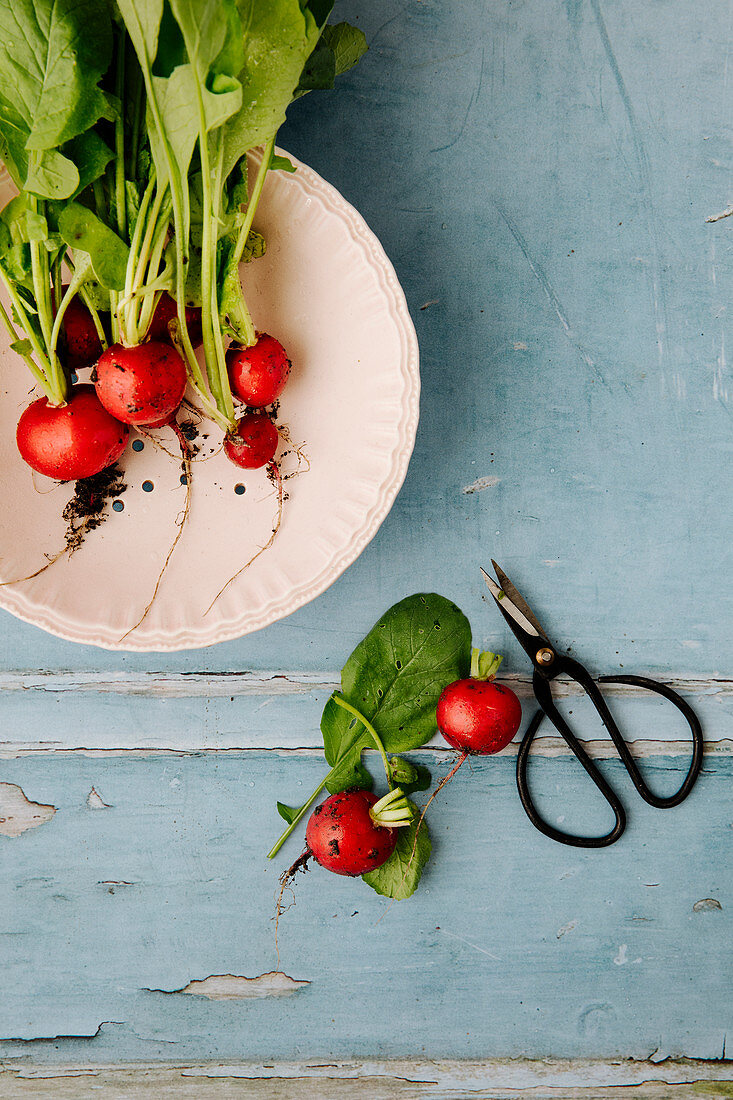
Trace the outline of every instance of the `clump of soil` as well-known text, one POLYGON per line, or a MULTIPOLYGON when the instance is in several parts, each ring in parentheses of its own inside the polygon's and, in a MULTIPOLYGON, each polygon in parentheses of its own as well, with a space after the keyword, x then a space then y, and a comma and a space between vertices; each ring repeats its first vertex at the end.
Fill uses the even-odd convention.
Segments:
POLYGON ((108 502, 120 496, 127 488, 124 478, 124 472, 116 463, 95 475, 76 481, 74 494, 65 507, 62 514, 67 523, 65 535, 65 551, 71 555, 80 548, 87 534, 101 525, 109 515, 106 506, 108 502))

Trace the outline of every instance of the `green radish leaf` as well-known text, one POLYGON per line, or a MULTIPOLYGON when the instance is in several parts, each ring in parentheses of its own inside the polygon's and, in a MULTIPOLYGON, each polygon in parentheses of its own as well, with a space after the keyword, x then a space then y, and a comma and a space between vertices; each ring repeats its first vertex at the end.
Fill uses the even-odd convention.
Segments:
POLYGON ((356 787, 371 789, 373 785, 373 779, 370 772, 361 762, 361 752, 363 747, 355 746, 352 750, 344 755, 340 760, 336 768, 325 785, 330 794, 356 787))
POLYGON ((432 782, 432 777, 428 768, 422 765, 413 763, 402 757, 394 756, 389 761, 389 772, 392 783, 402 789, 403 793, 407 794, 428 789, 432 782))
POLYGON ((418 828, 421 810, 410 802, 414 815, 412 823, 408 826, 399 828, 397 844, 390 858, 380 867, 362 876, 364 882, 382 896, 398 900, 402 900, 411 896, 417 888, 424 868, 430 856, 432 847, 426 822, 424 819, 418 828))
POLYGON ((44 150, 30 162, 23 186, 29 192, 41 198, 58 199, 70 198, 79 189, 80 179, 79 171, 74 163, 57 150, 44 150))
POLYGON ((28 291, 33 302, 32 268, 29 244, 18 244, 10 247, 3 253, 3 261, 5 269, 9 276, 16 284, 24 286, 28 291))
POLYGON ((290 173, 295 173, 297 170, 288 157, 277 154, 273 152, 270 162, 270 170, 281 170, 290 173))
POLYGON ((295 94, 298 98, 311 90, 329 90, 334 88, 336 78, 356 65, 368 48, 365 35, 361 30, 345 22, 324 26, 320 37, 313 51, 307 60, 301 74, 295 94))
POLYGON ((75 201, 63 209, 59 216, 59 231, 66 244, 75 250, 79 250, 89 255, 96 279, 104 286, 112 290, 124 290, 129 248, 114 231, 107 226, 90 210, 75 201))
MULTIPOLYGON (((110 298, 109 291, 103 287, 99 282, 94 279, 90 278, 84 280, 84 291, 92 305, 97 311, 102 312, 109 311, 110 307, 110 298)), ((84 256, 83 252, 80 256, 84 256)))
POLYGON ((249 262, 260 258, 266 254, 266 242, 264 237, 254 230, 250 230, 245 245, 242 256, 242 262, 249 262))
POLYGON ((89 185, 102 176, 107 166, 114 157, 114 153, 94 130, 89 130, 68 141, 64 147, 64 154, 76 165, 79 175, 79 182, 74 193, 71 197, 75 197, 89 185))
POLYGON ((237 75, 243 89, 242 107, 227 122, 224 132, 224 153, 223 174, 225 179, 234 166, 247 151, 271 139, 285 120, 285 112, 292 100, 303 69, 320 36, 322 24, 332 5, 303 5, 300 0, 271 0, 267 4, 251 0, 238 0, 237 6, 245 32, 242 40, 244 63, 237 75))
POLYGON ((227 65, 239 66, 242 55, 241 48, 227 47, 228 36, 241 38, 242 30, 234 0, 169 0, 171 10, 181 34, 188 62, 175 68, 167 79, 154 78, 161 105, 161 112, 168 139, 175 154, 182 176, 186 176, 196 140, 201 131, 208 132, 218 128, 242 106, 242 87, 236 78, 237 70, 228 70, 227 65))
POLYGON ((21 339, 15 341, 10 344, 11 349, 17 353, 24 356, 32 356, 33 348, 30 340, 26 339, 21 339))
MULTIPOLYGON (((471 650, 471 634, 469 621, 452 602, 437 594, 416 594, 401 601, 387 611, 352 653, 342 671, 342 696, 371 722, 388 753, 398 753, 417 748, 428 741, 436 732, 435 710, 439 696, 447 684, 468 674, 471 650)), ((338 766, 336 782, 352 771, 365 748, 374 747, 373 739, 360 722, 332 700, 326 704, 321 722, 326 760, 332 768, 338 766)))
POLYGON ((144 74, 152 71, 152 67, 158 53, 158 39, 164 7, 164 0, 117 0, 117 4, 134 47, 144 74))
POLYGON ((9 201, 0 213, 0 221, 7 232, 3 237, 9 245, 45 241, 48 236, 48 223, 44 216, 31 209, 26 195, 22 193, 9 201))
MULTIPOLYGON (((29 151, 51 151, 92 126, 108 109, 105 95, 97 86, 110 61, 112 41, 112 20, 106 0, 54 0, 45 4, 33 0, 0 0, 0 70, 4 74, 0 89, 0 131, 2 135, 3 157, 16 184, 21 187, 28 173, 29 151)), ((34 193, 48 197, 68 197, 69 173, 47 162, 43 170, 36 169, 32 175, 34 193)))
POLYGON ((238 342, 247 345, 251 339, 248 335, 249 322, 246 307, 243 299, 239 274, 239 267, 237 263, 227 262, 219 279, 220 286, 219 297, 219 317, 222 328, 238 342))
MULTIPOLYGON (((242 88, 236 81, 227 80, 224 90, 215 92, 196 84, 196 71, 193 64, 185 64, 176 68, 169 78, 153 77, 167 140, 177 163, 182 179, 187 175, 199 131, 199 114, 198 91, 201 95, 207 132, 218 127, 241 106, 242 88)), ((219 78, 219 86, 223 84, 223 78, 219 78)), ((160 160, 159 152, 155 168, 160 160)))
POLYGON ((335 87, 336 67, 335 56, 322 35, 306 62, 300 76, 294 95, 296 99, 312 90, 329 90, 335 87))
POLYGON ((335 76, 341 75, 356 65, 368 48, 367 41, 363 31, 347 22, 341 22, 334 25, 326 25, 323 29, 322 40, 333 53, 335 64, 335 76))
POLYGON ((292 807, 278 801, 277 804, 277 810, 281 817, 289 824, 301 813, 303 807, 292 807))

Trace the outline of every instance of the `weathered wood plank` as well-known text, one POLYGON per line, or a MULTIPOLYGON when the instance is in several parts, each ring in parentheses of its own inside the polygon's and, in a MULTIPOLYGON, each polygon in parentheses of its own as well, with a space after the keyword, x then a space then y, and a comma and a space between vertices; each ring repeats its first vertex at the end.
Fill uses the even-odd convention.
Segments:
POLYGON ((39 1088, 51 1100, 77 1100, 83 1087, 104 1099, 123 1096, 132 1100, 173 1096, 186 1100, 217 1100, 245 1096, 263 1100, 300 1100, 304 1093, 318 1100, 466 1100, 467 1096, 481 1100, 510 1100, 527 1096, 539 1100, 611 1100, 618 1097, 632 1097, 641 1100, 699 1100, 733 1095, 731 1065, 672 1061, 663 1063, 534 1062, 518 1059, 510 1063, 492 1062, 337 1062, 320 1066, 306 1063, 149 1065, 105 1066, 78 1065, 42 1069, 13 1062, 0 1069, 0 1099, 13 1100, 38 1095, 39 1088))
MULTIPOLYGON (((603 763, 631 810, 628 832, 618 844, 599 853, 557 847, 531 829, 517 801, 511 758, 477 761, 462 770, 431 808, 429 819, 436 853, 417 896, 391 906, 360 883, 315 870, 297 883, 297 904, 280 921, 281 971, 304 986, 282 994, 220 1000, 178 991, 213 974, 255 978, 277 968, 272 917, 278 874, 299 850, 296 842, 269 865, 263 856, 280 828, 273 800, 299 801, 315 786, 323 767, 312 757, 250 752, 191 756, 33 757, 3 762, 3 778, 21 787, 28 799, 57 808, 51 820, 12 839, 0 837, 0 923, 6 992, 0 1004, 0 1058, 27 1058, 38 1064, 203 1059, 300 1059, 423 1057, 483 1060, 490 1057, 721 1058, 731 1026, 730 973, 724 946, 732 936, 730 790, 733 761, 713 755, 690 799, 675 811, 657 812, 633 798, 617 764, 603 763), (92 786, 108 809, 89 807, 92 786)), ((542 760, 533 776, 548 811, 564 816, 566 827, 607 827, 603 810, 565 758, 542 760)), ((652 784, 669 785, 678 761, 656 757, 646 765, 652 784)))
MULTIPOLYGON (((173 676, 134 674, 115 680, 103 673, 7 675, 0 680, 0 702, 4 719, 0 737, 0 757, 36 751, 139 749, 177 749, 184 751, 242 748, 318 748, 320 719, 325 702, 338 681, 324 673, 309 675, 301 673, 173 676)), ((606 690, 613 710, 629 740, 634 741, 637 753, 688 754, 689 730, 673 706, 644 691, 609 686, 606 690)), ((708 751, 730 751, 733 734, 733 691, 728 681, 677 682, 675 686, 693 704, 702 721, 708 751)), ((573 725, 595 755, 615 754, 590 703, 571 684, 560 683, 555 692, 573 725)), ((568 749, 547 723, 534 749, 542 753, 566 753, 568 749)), ((536 709, 528 681, 507 677, 521 697, 526 719, 536 709)), ((506 753, 515 753, 521 731, 506 753)), ((446 748, 439 736, 431 744, 446 748)))

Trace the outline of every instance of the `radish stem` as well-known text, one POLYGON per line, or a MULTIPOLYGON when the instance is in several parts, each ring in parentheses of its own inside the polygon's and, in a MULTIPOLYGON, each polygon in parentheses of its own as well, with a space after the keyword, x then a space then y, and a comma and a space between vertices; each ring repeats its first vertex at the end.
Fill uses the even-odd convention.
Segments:
POLYGON ((334 701, 338 706, 352 714, 362 724, 372 737, 381 755, 389 787, 391 790, 393 785, 390 774, 388 759, 382 742, 373 726, 361 713, 338 694, 334 693, 332 697, 334 701))

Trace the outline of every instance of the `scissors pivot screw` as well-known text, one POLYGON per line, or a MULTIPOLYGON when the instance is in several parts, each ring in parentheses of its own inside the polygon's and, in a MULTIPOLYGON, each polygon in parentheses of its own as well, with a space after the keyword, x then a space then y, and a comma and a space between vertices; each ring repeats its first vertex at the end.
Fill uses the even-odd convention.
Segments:
POLYGON ((548 666, 555 660, 555 654, 553 650, 548 647, 544 647, 537 652, 535 658, 537 663, 543 666, 548 666))

